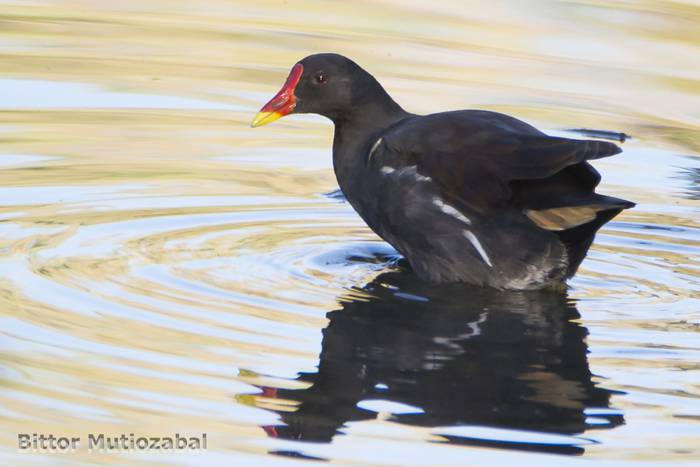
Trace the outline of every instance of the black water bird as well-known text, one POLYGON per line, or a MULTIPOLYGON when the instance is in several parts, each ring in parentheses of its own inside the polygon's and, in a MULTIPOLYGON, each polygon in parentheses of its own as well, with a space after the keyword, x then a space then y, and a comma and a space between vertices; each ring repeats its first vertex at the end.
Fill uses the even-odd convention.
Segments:
POLYGON ((479 110, 452 111, 421 116, 404 111, 372 76, 351 60, 338 54, 319 54, 306 57, 295 65, 282 89, 263 107, 251 125, 260 126, 289 113, 316 113, 331 119, 335 125, 332 159, 339 186, 350 203, 372 230, 398 250, 422 279, 434 283, 460 282, 503 289, 536 289, 560 286, 575 273, 601 226, 635 203, 595 193, 601 175, 586 161, 616 155, 621 149, 611 142, 551 137, 524 122, 504 114, 479 110))

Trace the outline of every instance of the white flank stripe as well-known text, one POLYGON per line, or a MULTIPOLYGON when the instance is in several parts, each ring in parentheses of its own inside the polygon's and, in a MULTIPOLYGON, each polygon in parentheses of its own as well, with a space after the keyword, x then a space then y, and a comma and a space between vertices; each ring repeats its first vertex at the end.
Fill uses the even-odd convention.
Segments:
POLYGON ((471 220, 465 216, 455 208, 452 206, 443 202, 440 198, 434 196, 433 200, 433 204, 440 208, 442 212, 452 216, 466 224, 471 224, 471 220))
POLYGON ((477 237, 470 231, 465 229, 463 233, 467 239, 471 242, 482 258, 491 268, 492 264, 488 256, 477 237))
POLYGON ((388 166, 384 166, 379 170, 384 174, 390 174, 394 172, 396 170, 393 168, 388 166))
POLYGON ((381 143, 382 142, 382 138, 380 137, 373 145, 371 148, 367 159, 367 164, 370 161, 374 153, 378 147, 381 143))

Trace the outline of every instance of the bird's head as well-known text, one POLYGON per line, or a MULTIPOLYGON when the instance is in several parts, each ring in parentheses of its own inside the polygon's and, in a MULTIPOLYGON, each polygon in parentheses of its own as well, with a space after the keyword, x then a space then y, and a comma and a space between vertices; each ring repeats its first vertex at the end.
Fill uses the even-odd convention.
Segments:
POLYGON ((250 125, 256 127, 270 123, 285 115, 293 113, 316 113, 327 117, 335 121, 359 106, 372 95, 384 92, 378 82, 368 73, 351 60, 339 54, 323 53, 308 56, 294 65, 283 87, 268 103, 263 106, 250 125))

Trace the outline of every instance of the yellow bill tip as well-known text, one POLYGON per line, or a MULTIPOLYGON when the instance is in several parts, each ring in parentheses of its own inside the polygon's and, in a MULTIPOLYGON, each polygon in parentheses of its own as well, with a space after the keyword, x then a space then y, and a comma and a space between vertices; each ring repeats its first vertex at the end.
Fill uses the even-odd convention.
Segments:
POLYGON ((260 111, 255 117, 251 123, 251 127, 255 128, 272 122, 277 120, 283 116, 283 114, 276 112, 272 112, 260 111))

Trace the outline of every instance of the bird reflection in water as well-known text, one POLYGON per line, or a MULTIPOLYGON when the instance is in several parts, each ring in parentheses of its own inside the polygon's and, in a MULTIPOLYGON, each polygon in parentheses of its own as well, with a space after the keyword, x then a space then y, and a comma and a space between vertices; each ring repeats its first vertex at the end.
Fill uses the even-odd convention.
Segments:
MULTIPOLYGON (((382 274, 363 288, 363 298, 341 299, 341 309, 328 313, 330 323, 323 332, 322 350, 317 373, 299 373, 297 381, 303 382, 304 390, 258 386, 263 393, 243 398, 249 403, 274 410, 282 417, 280 425, 263 427, 269 436, 300 441, 330 442, 346 423, 378 418, 378 412, 366 409, 367 401, 380 400, 412 406, 417 410, 390 414, 388 421, 424 427, 486 427, 491 436, 463 434, 441 434, 438 428, 434 432, 444 442, 565 454, 582 454, 587 439, 573 436, 591 429, 616 427, 625 421, 620 413, 609 409, 612 391, 599 387, 593 382, 587 359, 586 328, 573 321, 580 317, 574 304, 564 293, 547 291, 506 292, 455 285, 432 286, 422 283, 410 272, 396 271, 382 274), (563 435, 554 443, 531 435, 524 440, 493 436, 493 428, 563 435)), ((300 453, 276 452, 280 454, 304 456, 300 453)))

